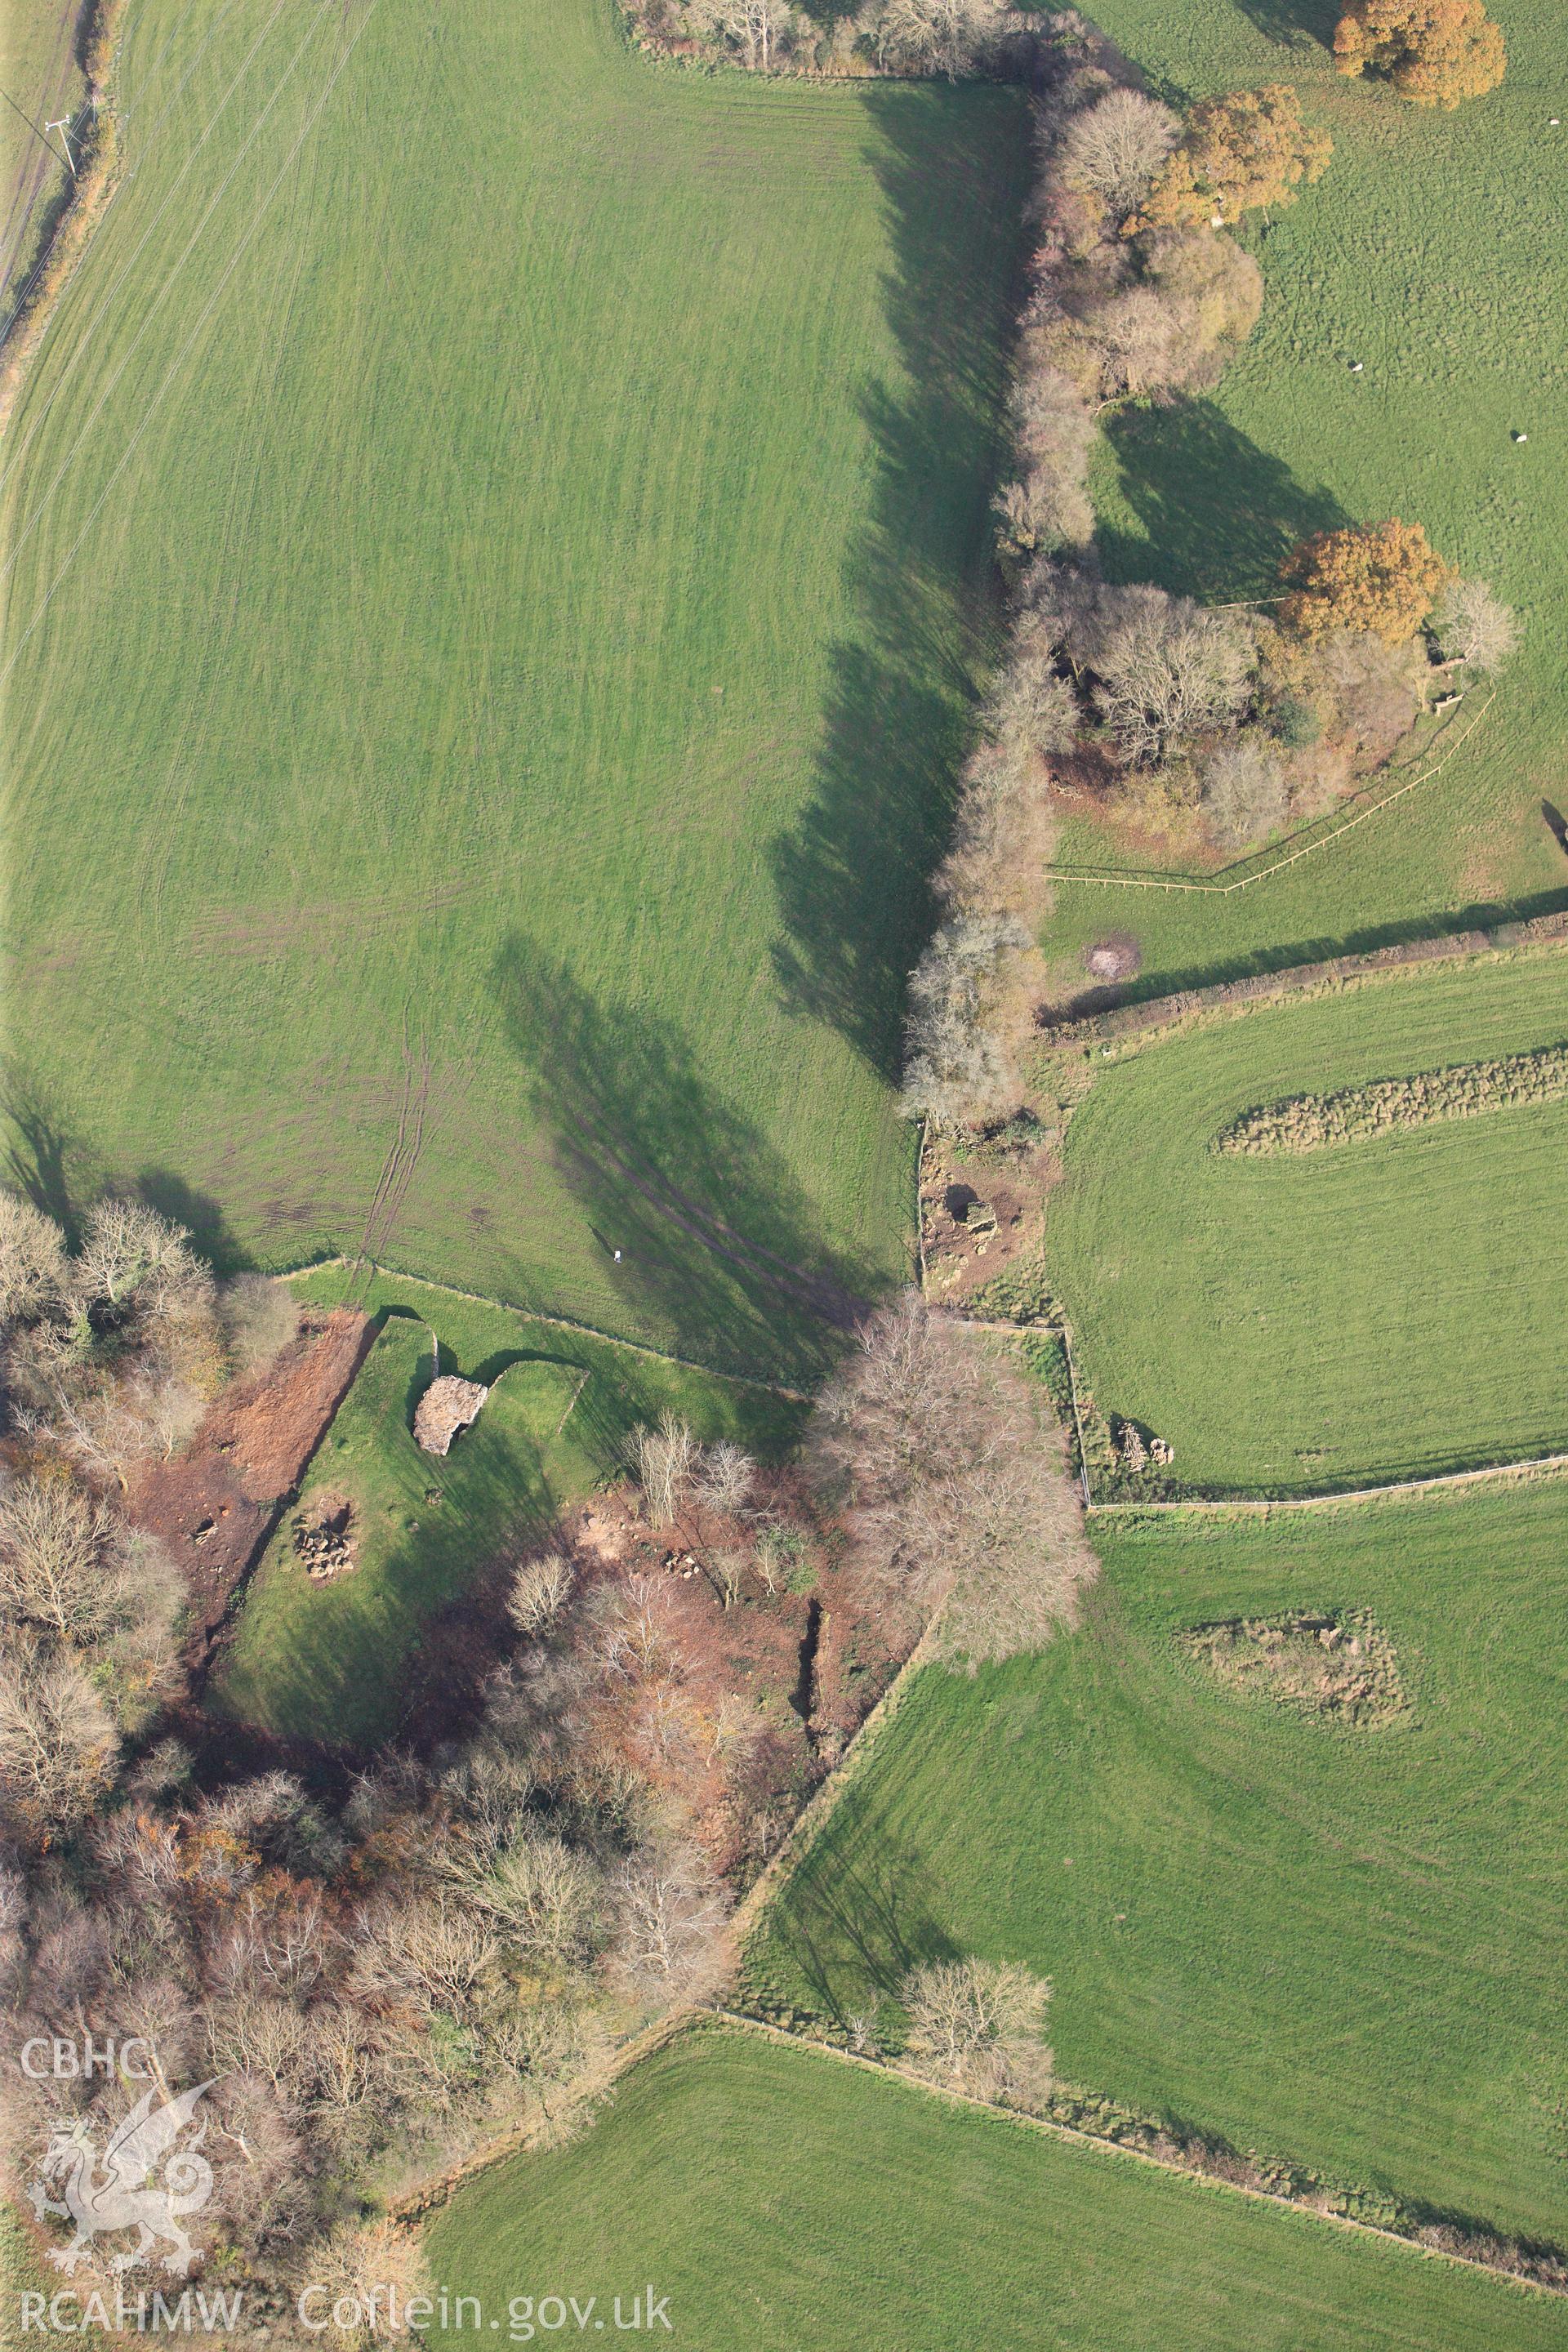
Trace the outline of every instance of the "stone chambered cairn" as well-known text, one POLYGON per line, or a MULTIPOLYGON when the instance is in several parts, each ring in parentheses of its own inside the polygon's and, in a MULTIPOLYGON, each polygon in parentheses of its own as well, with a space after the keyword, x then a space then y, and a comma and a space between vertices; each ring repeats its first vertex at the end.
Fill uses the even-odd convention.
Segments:
POLYGON ((414 1418, 414 1434, 422 1450, 446 1457, 457 1434, 475 1422, 488 1397, 489 1387, 451 1375, 441 1375, 432 1381, 419 1400, 414 1418))

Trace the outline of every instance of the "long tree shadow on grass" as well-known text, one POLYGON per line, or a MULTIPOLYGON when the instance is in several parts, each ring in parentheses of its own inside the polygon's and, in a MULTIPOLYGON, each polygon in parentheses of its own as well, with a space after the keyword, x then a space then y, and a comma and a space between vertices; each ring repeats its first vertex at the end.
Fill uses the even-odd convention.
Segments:
POLYGON ((784 926, 773 963, 787 1001, 805 1015, 832 1024, 886 1077, 897 1076, 905 981, 932 921, 929 876, 947 840, 955 772, 972 739, 976 684, 994 645, 997 608, 991 569, 989 502, 1000 463, 1007 298, 1016 283, 1026 162, 1025 101, 1018 90, 890 86, 863 95, 895 253, 882 292, 905 380, 868 384, 861 401, 878 469, 870 516, 846 560, 851 625, 832 653, 813 801, 772 849, 784 926))
POLYGON ((1301 539, 1320 530, 1340 528, 1352 520, 1326 488, 1302 484, 1281 461, 1249 439, 1210 400, 1194 400, 1170 408, 1141 407, 1125 410, 1111 424, 1107 436, 1119 470, 1121 495, 1142 526, 1136 532, 1101 524, 1099 543, 1105 572, 1113 580, 1152 580, 1163 588, 1210 602, 1268 598, 1279 593, 1280 562, 1301 539))
MULTIPOLYGON (((787 1969, 807 1987, 820 2011, 841 2019, 864 2004, 868 1985, 879 1993, 896 1994, 906 1975, 918 1965, 960 1958, 958 1947, 932 1916, 921 1891, 930 1877, 918 1855, 881 1850, 857 1863, 846 1861, 842 1839, 835 1839, 830 1858, 822 1868, 799 1869, 768 1918, 769 1935, 787 1969)), ((841 1826, 852 1834, 854 1796, 843 1801, 849 1816, 841 1826)))
POLYGON ((1241 11, 1268 37, 1293 48, 1331 47, 1335 26, 1342 13, 1341 0, 1236 0, 1241 11))
POLYGON ((0 1066, 0 1129, 5 1129, 4 1180, 61 1227, 73 1249, 79 1239, 81 1221, 100 1186, 102 1171, 45 1081, 18 1059, 8 1056, 0 1066))
POLYGON ((850 1259, 824 1248, 811 1207, 777 1152, 754 1125, 717 1097, 698 1073, 688 1041, 671 1025, 630 1004, 616 1004, 588 993, 569 969, 516 933, 498 955, 491 982, 509 1042, 530 1074, 533 1104, 563 1182, 592 1226, 623 1255, 606 1268, 636 1321, 660 1333, 668 1349, 714 1368, 798 1379, 819 1372, 868 1304, 868 1275, 850 1259))

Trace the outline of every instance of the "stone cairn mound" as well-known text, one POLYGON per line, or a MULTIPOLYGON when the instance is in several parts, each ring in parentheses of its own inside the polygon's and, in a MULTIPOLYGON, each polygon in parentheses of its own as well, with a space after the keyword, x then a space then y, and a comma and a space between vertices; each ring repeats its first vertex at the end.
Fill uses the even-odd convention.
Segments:
POLYGON ((334 1494, 318 1497, 311 1507, 294 1522, 294 1550, 312 1580, 326 1581, 352 1569, 355 1563, 355 1551, 351 1533, 352 1507, 346 1499, 334 1494))

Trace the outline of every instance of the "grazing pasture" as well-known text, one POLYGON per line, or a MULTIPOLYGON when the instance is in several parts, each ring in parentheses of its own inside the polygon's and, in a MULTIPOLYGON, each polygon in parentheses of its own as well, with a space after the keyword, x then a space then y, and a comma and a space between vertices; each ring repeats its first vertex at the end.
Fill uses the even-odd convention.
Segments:
POLYGON ((1190 1488, 1283 1494, 1374 1483, 1568 1448, 1568 1399, 1561 1374, 1568 1265, 1558 1244, 1568 1104, 1550 1099, 1360 1139, 1321 1152, 1248 1155, 1214 1150, 1215 1139, 1244 1112, 1282 1100, 1559 1045, 1568 1034, 1568 959, 1551 953, 1429 972, 1413 968, 1346 994, 1258 1009, 1102 1065, 1068 1133, 1065 1180, 1049 1200, 1046 1249, 1050 1279, 1073 1324, 1080 1378, 1102 1412, 1143 1423, 1175 1446, 1174 1475, 1190 1488))
POLYGON ((995 87, 831 89, 656 69, 624 43, 611 0, 451 10, 148 0, 129 14, 127 176, 58 310, 2 451, 10 1137, 25 1180, 68 1209, 104 1173, 139 1181, 224 1265, 288 1265, 342 1247, 742 1368, 811 1367, 823 1324, 906 1270, 912 1140, 892 1108, 901 998, 994 621, 988 503, 1026 161, 1023 95, 995 87))
MULTIPOLYGON (((743 1390, 416 1285, 384 1280, 353 1286, 353 1301, 386 1317, 374 1347, 246 1591, 233 1638, 206 1695, 214 1710, 261 1729, 321 1743, 366 1748, 395 1735, 418 1697, 410 1676, 437 1628, 474 1592, 496 1563, 546 1546, 561 1508, 623 1470, 622 1447, 633 1425, 671 1406, 706 1437, 731 1436, 764 1455, 788 1445, 799 1410, 759 1391, 743 1390), (412 1436, 413 1408, 435 1372, 437 1339, 441 1367, 491 1386, 480 1417, 443 1458, 424 1453, 412 1436), (339 1517, 346 1503, 353 1564, 325 1580, 311 1580, 297 1551, 296 1522, 339 1517)), ((352 1286, 325 1272, 298 1286, 303 1297, 336 1304, 352 1286)))
MULTIPOLYGON (((483 2325, 553 2295, 597 2300, 587 2328, 647 2291, 667 2298, 672 2341, 697 2352, 1114 2352, 1155 2342, 1174 2352, 1531 2352, 1568 2342, 1568 2305, 1294 2214, 1042 2135, 808 2053, 710 2027, 689 2033, 637 2066, 585 2138, 496 2166, 462 2190, 428 2231, 430 2266, 447 2293, 479 2297, 483 2325)), ((472 2327, 432 2328, 431 2340, 453 2352, 476 2339, 472 2327)))
MULTIPOLYGON (((1481 908, 1536 911, 1568 899, 1568 866, 1547 812, 1562 810, 1561 746, 1568 729, 1568 487, 1563 420, 1568 378, 1568 249, 1556 231, 1568 155, 1562 54, 1563 19, 1556 0, 1497 0, 1510 60, 1502 88, 1451 115, 1412 107, 1370 79, 1341 79, 1327 47, 1338 11, 1329 0, 1103 0, 1091 13, 1173 103, 1229 88, 1288 81, 1336 144, 1327 176, 1251 243, 1266 273, 1263 319, 1214 396, 1164 409, 1132 406, 1110 424, 1094 486, 1106 569, 1219 602, 1274 594, 1280 556, 1310 530, 1394 513, 1423 522, 1445 556, 1489 581, 1523 615, 1525 640, 1478 733, 1431 783, 1290 872, 1225 898, 1062 886, 1046 937, 1070 991, 1080 949, 1112 929, 1131 931, 1142 946, 1142 993, 1451 928, 1481 908)), ((1058 845, 1063 859, 1143 872, 1161 864, 1151 845, 1120 842, 1079 808, 1058 845)))
POLYGON ((1051 2035, 1063 2080, 1366 2189, 1373 2219, 1384 2192, 1556 2242, 1568 2240, 1568 2032, 1556 1990, 1568 1914, 1568 1769, 1559 1729, 1568 1654, 1568 1484, 1240 1519, 1186 1517, 1096 1524, 1105 1570, 1079 1633, 972 1679, 925 1669, 761 1924, 747 1959, 753 1993, 830 2017, 891 2006, 900 1978, 916 1961, 973 1950, 1053 1978, 1051 2035), (1379 1629, 1405 1704, 1362 1726, 1234 1686, 1186 1642, 1194 1628, 1300 1612, 1362 1614, 1379 1629))
POLYGON ((52 161, 38 132, 50 121, 71 117, 83 101, 84 84, 75 53, 74 32, 80 11, 79 0, 10 0, 0 15, 0 85, 13 103, 0 102, 0 330, 6 324, 19 291, 37 258, 40 226, 68 180, 58 131, 47 133, 57 155, 52 161))

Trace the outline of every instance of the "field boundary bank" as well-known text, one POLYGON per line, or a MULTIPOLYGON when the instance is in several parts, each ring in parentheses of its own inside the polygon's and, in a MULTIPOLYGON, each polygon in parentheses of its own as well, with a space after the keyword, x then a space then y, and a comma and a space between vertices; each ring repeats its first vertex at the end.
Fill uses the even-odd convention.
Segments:
POLYGON ((1357 1507, 1388 1498, 1455 1489, 1471 1485, 1543 1482, 1568 1470, 1568 1451, 1419 1478, 1352 1489, 1327 1490, 1286 1496, 1205 1496, 1091 1502, 1085 1507, 1096 1515, 1188 1511, 1213 1514, 1324 1509, 1336 1506, 1357 1507))
POLYGON ((694 2012, 687 2021, 689 2029, 709 2018, 722 2025, 812 2053, 894 2081, 952 2105, 976 2110, 1005 2123, 1110 2157, 1129 2159, 1212 2190, 1227 2193, 1300 2215, 1310 2222, 1323 2222, 1465 2270, 1480 2273, 1544 2296, 1563 2298, 1568 2288, 1473 2254, 1467 2254, 1311 2202, 1226 2178, 1223 2174, 1184 2164, 1122 2141, 1018 2108, 1005 2106, 920 2075, 893 2063, 773 2024, 768 2020, 717 2007, 694 2012))
MULTIPOLYGON (((1226 2193, 1295 2214, 1308 2223, 1324 2223, 1466 2271, 1480 2273, 1523 2291, 1558 2299, 1567 2291, 1545 2280, 1348 2215, 1173 2160, 1135 2146, 935 2083, 879 2059, 775 2025, 767 2020, 715 2004, 684 2003, 627 2040, 567 2106, 611 2098, 616 2084, 647 2058, 686 2037, 724 2029, 841 2063, 1011 2126, 1106 2158, 1140 2164, 1183 2180, 1200 2191, 1226 2193)), ((552 2140, 562 2120, 559 2115, 517 2127, 426 2183, 388 2202, 388 2219, 403 2228, 416 2228, 486 2170, 552 2140)))
POLYGON ((1096 1500, 1089 1486, 1070 1328, 1064 1323, 1016 1323, 953 1315, 970 1328, 1007 1339, 1048 1338, 1062 1341, 1079 1444, 1079 1476, 1086 1514, 1100 1515, 1183 1511, 1258 1513, 1363 1505, 1383 1499, 1487 1483, 1529 1483, 1568 1472, 1568 1450, 1354 1487, 1316 1489, 1295 1495, 1185 1495, 1173 1496, 1096 1500))
POLYGON ((1352 813, 1329 831, 1256 871, 1227 881, 1173 876, 1117 874, 1051 864, 1044 867, 1045 878, 1051 883, 1109 887, 1144 888, 1198 895, 1229 895, 1255 886, 1324 848, 1438 774, 1459 748, 1474 734, 1497 696, 1494 688, 1468 723, 1450 734, 1446 729, 1440 755, 1429 765, 1371 803, 1352 813))
POLYGON ((1468 931, 1455 931, 1144 999, 1054 1023, 1041 1030, 1045 1048, 1152 1037, 1278 1003, 1342 993, 1399 975, 1418 976, 1431 966, 1491 957, 1500 961, 1526 960, 1568 950, 1568 910, 1468 931))
MULTIPOLYGON (((602 1329, 595 1326, 483 1294, 478 1294, 376 1261, 368 1266, 369 1275, 417 1285, 438 1293, 616 1347, 648 1359, 689 1370, 713 1380, 752 1388, 803 1404, 813 1402, 809 1392, 752 1374, 721 1370, 602 1329)), ((268 1278, 280 1282, 295 1281, 338 1266, 351 1272, 365 1262, 342 1255, 333 1255, 275 1271, 268 1278)))
POLYGON ((98 86, 87 75, 88 97, 70 120, 73 131, 84 113, 91 115, 91 131, 80 172, 72 169, 69 184, 61 193, 54 223, 43 239, 27 278, 0 334, 0 435, 4 435, 27 377, 29 365, 120 184, 119 116, 108 89, 117 66, 123 26, 123 0, 92 0, 73 23, 70 39, 79 56, 90 55, 95 47, 107 43, 98 86))

